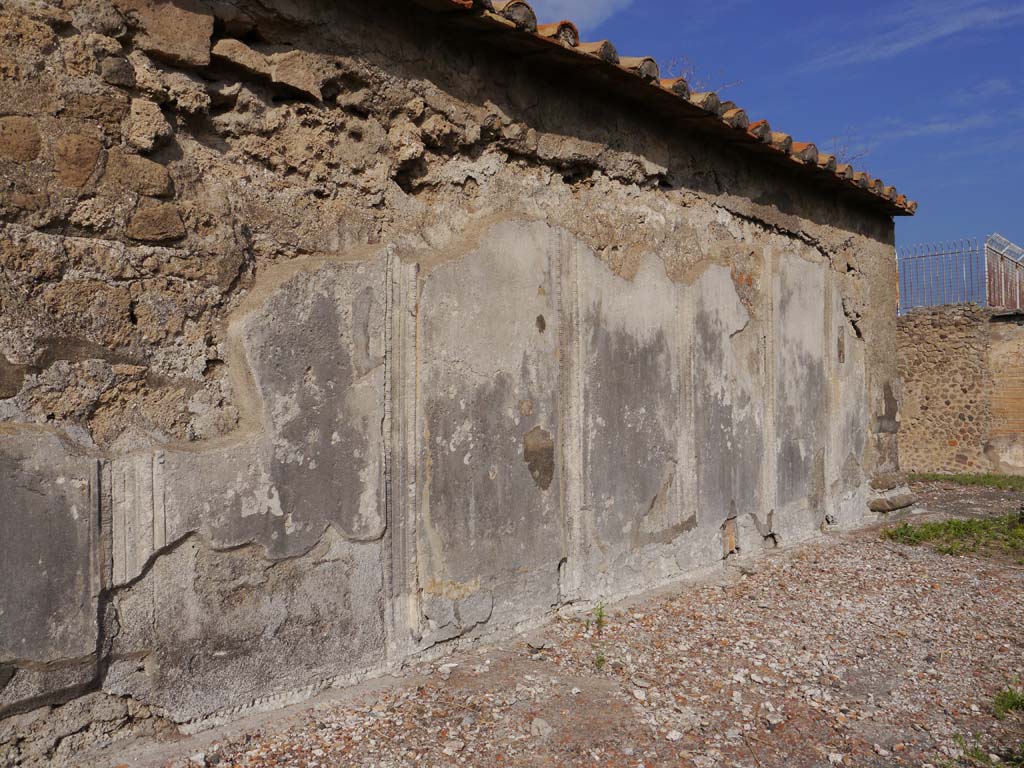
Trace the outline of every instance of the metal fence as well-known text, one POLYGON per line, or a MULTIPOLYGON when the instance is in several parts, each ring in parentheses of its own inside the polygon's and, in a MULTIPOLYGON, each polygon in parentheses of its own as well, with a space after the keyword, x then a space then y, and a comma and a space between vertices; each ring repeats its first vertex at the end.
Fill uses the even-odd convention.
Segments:
POLYGON ((900 251, 897 257, 899 280, 899 314, 904 314, 915 307, 970 303, 1006 310, 1021 310, 1024 299, 1024 263, 1016 259, 1017 251, 1000 246, 1009 242, 999 236, 993 236, 982 245, 976 238, 945 243, 917 245, 900 251))

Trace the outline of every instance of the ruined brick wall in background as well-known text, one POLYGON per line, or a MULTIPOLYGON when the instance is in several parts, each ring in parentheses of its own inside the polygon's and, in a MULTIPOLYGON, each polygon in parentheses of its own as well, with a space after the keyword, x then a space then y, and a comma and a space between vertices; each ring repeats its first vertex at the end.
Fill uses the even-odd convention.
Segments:
POLYGON ((992 464, 984 453, 990 430, 993 379, 989 358, 991 335, 990 311, 975 305, 917 308, 898 320, 899 366, 903 389, 900 430, 900 461, 902 470, 922 472, 987 472, 992 464))

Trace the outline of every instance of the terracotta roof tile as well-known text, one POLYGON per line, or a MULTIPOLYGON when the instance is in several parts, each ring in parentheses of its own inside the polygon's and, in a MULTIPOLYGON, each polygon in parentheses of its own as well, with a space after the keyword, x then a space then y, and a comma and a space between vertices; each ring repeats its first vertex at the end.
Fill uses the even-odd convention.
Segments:
POLYGON ((723 102, 714 92, 692 93, 684 78, 660 79, 658 63, 651 57, 620 57, 611 41, 580 42, 578 30, 571 21, 540 25, 530 4, 524 0, 414 0, 428 9, 454 11, 453 16, 475 17, 503 28, 557 42, 570 51, 616 65, 666 94, 687 105, 686 117, 701 117, 718 124, 718 131, 734 130, 751 149, 775 154, 781 162, 787 160, 807 168, 806 173, 816 174, 818 178, 831 178, 853 194, 868 195, 888 206, 887 212, 913 215, 918 205, 895 189, 846 163, 839 163, 833 155, 819 152, 814 143, 796 142, 787 134, 772 130, 767 120, 751 122, 743 109, 729 101, 723 102))
POLYGON ((667 90, 684 99, 689 100, 691 94, 689 86, 687 82, 684 78, 675 78, 673 79, 663 79, 660 84, 663 89, 667 90))
POLYGON ((660 70, 658 64, 653 58, 645 57, 620 57, 619 64, 624 68, 636 74, 648 82, 657 82, 660 78, 660 70))
POLYGON ((575 24, 570 21, 563 21, 547 24, 539 25, 537 29, 538 34, 547 38, 557 40, 568 47, 573 48, 577 47, 580 43, 580 39, 578 30, 575 24))
POLYGON ((505 18, 515 23, 517 27, 531 33, 537 32, 538 27, 537 18, 531 6, 522 0, 492 0, 493 10, 505 18))
POLYGON ((791 156, 798 161, 814 165, 818 165, 818 150, 815 144, 811 143, 794 141, 791 147, 791 156))
POLYGON ((748 127, 747 133, 753 137, 765 143, 770 143, 772 131, 770 125, 767 120, 763 119, 750 124, 748 127))
POLYGON ((611 42, 605 40, 596 42, 580 42, 577 49, 582 52, 596 57, 610 63, 618 64, 619 60, 618 52, 615 47, 611 42))
POLYGON ((701 108, 718 116, 722 115, 721 102, 717 94, 710 92, 703 92, 699 93, 691 93, 690 102, 701 108))
POLYGON ((721 118, 728 124, 733 127, 745 131, 750 125, 749 117, 745 111, 737 107, 733 107, 724 111, 721 118))
POLYGON ((771 145, 775 148, 787 154, 791 153, 793 141, 790 135, 782 132, 772 131, 771 136, 771 145))

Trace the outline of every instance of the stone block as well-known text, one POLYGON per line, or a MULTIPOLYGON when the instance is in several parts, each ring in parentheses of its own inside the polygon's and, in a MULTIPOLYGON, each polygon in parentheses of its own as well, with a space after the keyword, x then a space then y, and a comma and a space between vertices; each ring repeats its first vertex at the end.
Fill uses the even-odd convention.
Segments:
POLYGON ((127 229, 128 236, 134 240, 145 242, 165 242, 179 240, 185 237, 186 231, 177 206, 170 203, 157 203, 147 200, 142 202, 129 221, 127 229))
POLYGON ((9 160, 17 162, 28 162, 37 158, 41 148, 41 137, 36 121, 32 118, 20 116, 5 116, 0 118, 0 159, 9 160))
POLYGON ((128 88, 134 87, 136 82, 134 70, 130 63, 124 58, 117 56, 111 56, 104 59, 101 65, 101 75, 104 81, 112 85, 128 88))
POLYGON ((55 169, 58 182, 64 186, 76 188, 84 186, 93 174, 102 149, 100 142, 93 138, 81 135, 66 135, 59 138, 55 145, 55 169))
POLYGON ((917 496, 906 486, 900 486, 874 495, 869 499, 868 506, 872 512, 887 513, 910 507, 917 502, 917 496))
POLYGON ((131 103, 126 132, 126 138, 129 145, 143 152, 148 152, 173 134, 173 130, 167 121, 158 105, 146 99, 133 99, 131 103))
POLYGON ((195 0, 174 0, 168 3, 157 0, 115 0, 115 5, 138 23, 141 32, 135 40, 137 46, 155 57, 177 65, 206 66, 210 60, 210 47, 214 24, 214 18, 206 4, 195 0))
POLYGON ((143 157, 129 153, 119 149, 113 149, 108 156, 103 181, 106 184, 127 189, 144 196, 159 197, 170 195, 173 190, 171 178, 166 168, 162 165, 143 157))

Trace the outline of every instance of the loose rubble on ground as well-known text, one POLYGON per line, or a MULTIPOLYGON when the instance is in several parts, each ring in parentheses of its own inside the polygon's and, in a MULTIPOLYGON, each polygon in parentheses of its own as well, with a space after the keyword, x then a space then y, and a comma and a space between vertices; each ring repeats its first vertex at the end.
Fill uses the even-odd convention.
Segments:
MULTIPOLYGON (((965 743, 997 757, 1020 743, 1021 721, 994 717, 992 696, 1024 674, 1024 570, 1002 562, 951 556, 883 541, 875 530, 830 537, 753 562, 732 561, 721 579, 638 600, 561 617, 539 632, 502 645, 477 650, 408 669, 408 680, 353 700, 331 700, 310 705, 299 715, 180 754, 166 766, 324 767, 331 766, 674 766, 759 768, 813 766, 955 766, 965 743)), ((980 494, 988 500, 975 505, 975 514, 1003 514, 1020 503, 1017 494, 980 494)), ((942 498, 929 487, 924 498, 942 498)))

